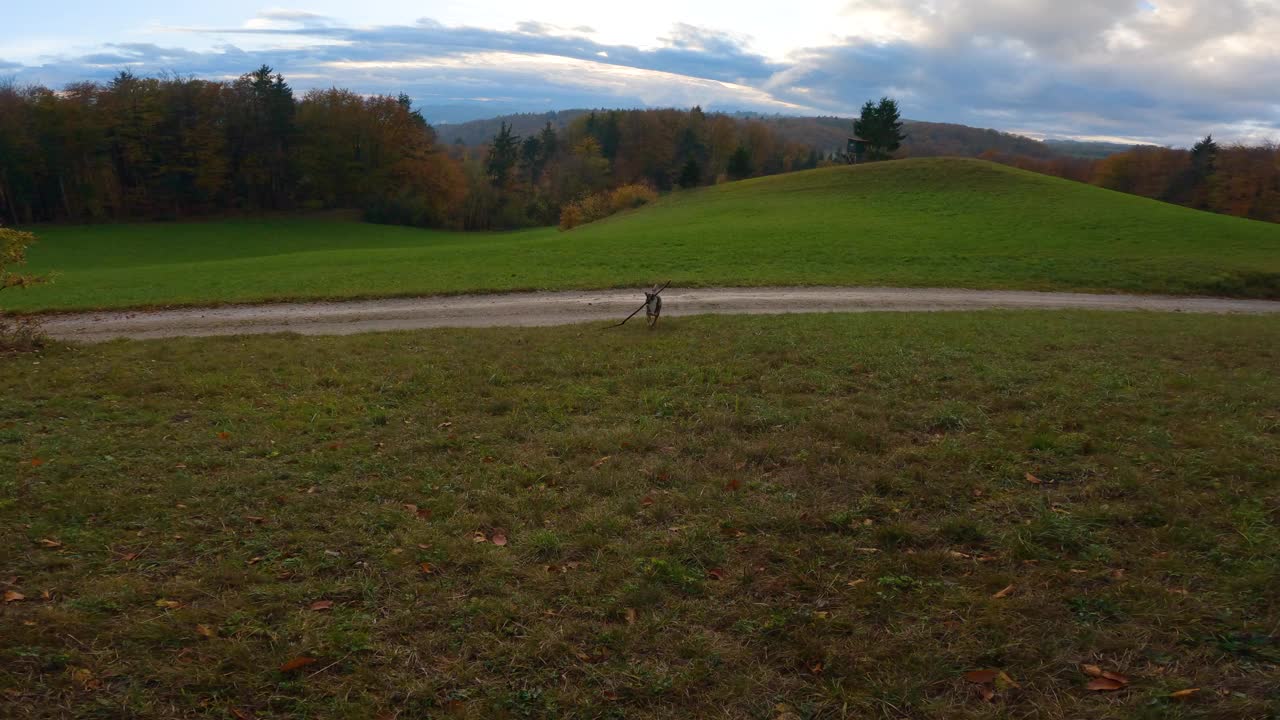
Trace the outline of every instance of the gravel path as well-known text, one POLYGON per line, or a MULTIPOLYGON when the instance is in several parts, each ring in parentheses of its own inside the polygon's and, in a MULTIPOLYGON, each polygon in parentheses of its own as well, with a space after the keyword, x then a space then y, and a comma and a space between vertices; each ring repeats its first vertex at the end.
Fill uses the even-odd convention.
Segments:
MULTIPOLYGON (((326 302, 286 303, 140 311, 115 311, 50 315, 45 318, 46 331, 55 338, 83 342, 103 341, 118 338, 149 338, 289 332, 305 334, 349 334, 370 331, 446 327, 535 326, 618 321, 641 304, 643 297, 637 289, 596 291, 543 292, 326 302)), ((957 311, 987 309, 1070 309, 1213 313, 1280 313, 1280 301, 1019 291, 835 287, 766 287, 752 288, 667 289, 664 293, 664 316, 707 314, 755 314, 890 311, 957 311)), ((643 313, 631 322, 643 324, 643 313)))

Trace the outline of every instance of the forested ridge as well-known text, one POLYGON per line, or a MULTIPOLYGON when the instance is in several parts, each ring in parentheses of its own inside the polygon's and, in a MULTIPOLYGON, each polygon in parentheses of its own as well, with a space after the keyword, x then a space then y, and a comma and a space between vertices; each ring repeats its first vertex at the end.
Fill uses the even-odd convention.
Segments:
POLYGON ((764 124, 693 110, 630 110, 586 114, 558 129, 547 125, 522 137, 504 126, 485 147, 462 148, 442 142, 408 97, 366 96, 342 89, 312 90, 298 98, 283 76, 265 66, 230 82, 178 77, 146 78, 123 72, 106 84, 76 83, 58 92, 44 87, 0 86, 0 221, 11 223, 183 218, 242 211, 359 208, 375 221, 467 229, 516 227, 557 222, 561 206, 593 193, 637 182, 661 190, 817 166, 820 155, 810 147, 785 141, 764 124))
MULTIPOLYGON (((810 168, 842 160, 838 147, 852 131, 847 119, 738 115, 678 109, 569 111, 522 115, 450 126, 437 133, 406 96, 368 96, 341 89, 311 90, 299 97, 280 74, 264 66, 231 82, 172 76, 151 79, 123 72, 107 83, 75 83, 57 91, 41 86, 0 85, 0 223, 19 225, 52 221, 168 220, 249 212, 357 208, 371 221, 457 229, 494 229, 557 224, 568 207, 575 223, 622 205, 617 194, 643 200, 645 189, 660 191, 810 168)), ((1140 147, 1099 158, 1070 156, 1050 145, 1021 136, 951 124, 906 121, 902 146, 892 157, 973 156, 1201 209, 1263 220, 1280 221, 1280 147, 1220 146, 1208 139, 1192 150, 1140 147)))

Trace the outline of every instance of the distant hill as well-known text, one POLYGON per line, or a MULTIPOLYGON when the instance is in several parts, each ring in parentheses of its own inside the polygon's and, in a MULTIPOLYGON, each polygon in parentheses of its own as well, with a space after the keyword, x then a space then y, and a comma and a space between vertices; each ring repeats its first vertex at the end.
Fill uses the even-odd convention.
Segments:
MULTIPOLYGON (((901 152, 906 157, 960 156, 975 157, 988 152, 1047 160, 1062 157, 1100 158, 1131 148, 1121 144, 1054 140, 1043 142, 1016 134, 956 124, 907 120, 904 124, 907 137, 901 152)), ((514 114, 455 124, 439 124, 436 129, 442 142, 475 146, 484 145, 498 132, 501 122, 511 125, 515 134, 524 136, 537 132, 549 122, 557 129, 592 111, 587 109, 570 109, 555 112, 514 114)), ((786 140, 811 146, 825 153, 842 151, 851 132, 852 119, 835 116, 802 117, 739 112, 730 115, 740 120, 760 122, 776 129, 786 140)))
POLYGON ((1100 159, 1115 154, 1132 150, 1136 146, 1117 143, 1105 142, 1080 141, 1061 139, 1048 139, 1043 143, 1062 155, 1090 159, 1100 159))

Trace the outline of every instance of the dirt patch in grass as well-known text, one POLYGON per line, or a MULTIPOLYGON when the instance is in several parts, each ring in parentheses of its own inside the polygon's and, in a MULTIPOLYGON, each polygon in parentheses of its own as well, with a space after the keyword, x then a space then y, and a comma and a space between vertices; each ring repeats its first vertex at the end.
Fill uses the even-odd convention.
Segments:
POLYGON ((419 717, 1265 717, 1275 712, 1280 415, 1280 325, 1270 318, 992 312, 978 314, 677 318, 657 332, 581 328, 452 330, 329 338, 266 336, 45 348, 40 354, 0 357, 0 592, 0 700, 6 717, 414 718, 419 717))

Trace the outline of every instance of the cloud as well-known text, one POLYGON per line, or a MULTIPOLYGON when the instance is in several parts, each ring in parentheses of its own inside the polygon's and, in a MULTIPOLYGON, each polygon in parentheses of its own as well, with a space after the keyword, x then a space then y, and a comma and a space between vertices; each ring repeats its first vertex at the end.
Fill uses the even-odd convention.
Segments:
POLYGON ((361 92, 409 92, 435 120, 458 120, 504 112, 587 106, 685 106, 792 113, 850 114, 866 99, 889 93, 899 98, 908 117, 1060 136, 1106 136, 1185 144, 1208 131, 1225 138, 1256 139, 1280 136, 1280 43, 1280 4, 1270 0, 1017 0, 854 0, 844 8, 855 34, 773 59, 753 50, 751 37, 678 22, 651 47, 600 43, 589 27, 562 27, 529 19, 508 30, 444 25, 428 18, 406 25, 351 27, 303 10, 273 10, 260 13, 242 27, 183 30, 184 34, 218 44, 203 51, 147 44, 108 44, 84 55, 51 57, 34 66, 0 62, 20 79, 55 84, 82 79, 104 79, 121 69, 232 78, 265 62, 284 73, 299 88, 345 85, 361 92))

